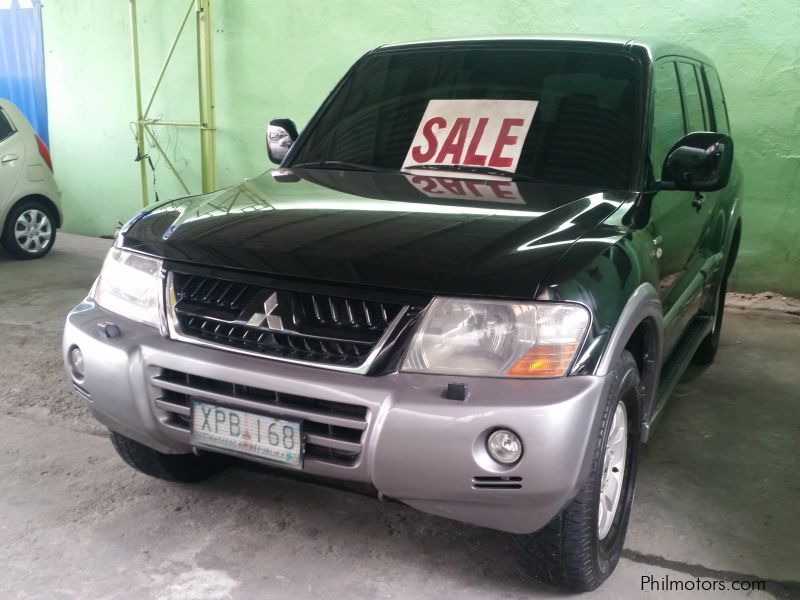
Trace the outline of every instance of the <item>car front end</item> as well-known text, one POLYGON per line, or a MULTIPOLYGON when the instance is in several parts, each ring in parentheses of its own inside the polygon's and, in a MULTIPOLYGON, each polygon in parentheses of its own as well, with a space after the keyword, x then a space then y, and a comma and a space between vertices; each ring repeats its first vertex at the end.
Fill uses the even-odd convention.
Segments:
POLYGON ((576 494, 588 467, 602 398, 609 384, 608 376, 566 376, 591 321, 588 310, 579 304, 465 299, 409 294, 389 303, 385 294, 249 276, 166 261, 114 247, 89 297, 68 315, 62 348, 68 373, 96 419, 111 429, 163 453, 220 452, 322 478, 366 484, 382 496, 396 499, 427 512, 501 530, 523 533, 539 530, 576 494), (273 427, 258 444, 242 421, 262 415, 273 427))

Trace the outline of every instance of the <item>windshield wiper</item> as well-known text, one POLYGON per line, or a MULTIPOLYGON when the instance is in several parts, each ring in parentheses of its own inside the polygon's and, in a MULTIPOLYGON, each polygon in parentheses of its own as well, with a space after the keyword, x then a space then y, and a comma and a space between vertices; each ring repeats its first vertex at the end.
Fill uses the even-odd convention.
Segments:
MULTIPOLYGON (((401 173, 410 170, 425 170, 458 173, 468 173, 473 174, 505 177, 513 180, 539 183, 543 180, 519 173, 511 173, 497 168, 482 166, 425 164, 423 165, 411 165, 400 171, 401 173)), ((393 169, 344 161, 332 160, 321 160, 291 165, 291 169, 316 169, 341 170, 385 173, 398 171, 393 169)))
POLYGON ((425 170, 454 172, 507 177, 513 180, 540 183, 542 180, 526 175, 518 173, 512 173, 491 167, 479 166, 457 165, 443 165, 426 164, 422 165, 409 165, 403 170, 425 170))
POLYGON ((371 172, 388 172, 393 171, 392 169, 343 161, 331 160, 322 160, 290 165, 292 169, 303 168, 358 171, 371 172))

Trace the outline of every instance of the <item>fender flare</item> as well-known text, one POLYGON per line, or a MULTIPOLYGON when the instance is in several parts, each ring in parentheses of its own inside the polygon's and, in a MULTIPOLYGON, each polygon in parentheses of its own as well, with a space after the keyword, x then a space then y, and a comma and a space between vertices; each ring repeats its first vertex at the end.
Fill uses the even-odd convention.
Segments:
POLYGON ((630 296, 623 309, 611 334, 595 371, 596 375, 605 376, 612 372, 615 365, 635 331, 641 324, 649 321, 652 325, 652 333, 655 339, 650 341, 655 355, 647 357, 647 368, 642 378, 642 392, 640 418, 642 429, 642 440, 647 441, 647 427, 658 388, 661 366, 663 359, 663 308, 657 291, 652 284, 646 282, 639 285, 630 296), (647 369, 651 370, 648 374, 647 369))

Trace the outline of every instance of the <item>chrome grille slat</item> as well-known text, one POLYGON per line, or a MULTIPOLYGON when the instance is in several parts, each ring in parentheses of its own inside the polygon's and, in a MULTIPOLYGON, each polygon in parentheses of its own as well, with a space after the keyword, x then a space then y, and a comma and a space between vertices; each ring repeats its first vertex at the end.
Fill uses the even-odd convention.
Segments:
POLYGON ((312 294, 310 297, 311 299, 313 310, 315 317, 319 322, 323 323, 325 322, 322 316, 318 301, 316 295, 312 294))
MULTIPOLYGON (((278 334, 243 325, 234 324, 211 317, 198 316, 186 310, 179 317, 179 321, 183 328, 185 333, 199 332, 203 336, 238 348, 248 334, 266 355, 271 351, 281 356, 290 354, 309 355, 312 360, 315 354, 320 351, 307 349, 305 342, 312 340, 323 343, 334 342, 339 342, 348 346, 348 352, 342 351, 341 355, 343 359, 359 359, 371 348, 371 344, 326 338, 321 338, 311 335, 304 336, 289 334, 278 334), (256 333, 259 337, 255 338, 256 333)), ((323 348, 322 352, 328 352, 323 348)))
POLYGON ((331 321, 336 324, 339 324, 338 312, 332 297, 328 297, 328 301, 331 317, 331 321))
MULTIPOLYGON (((238 292, 233 298, 223 304, 232 308, 238 306, 238 302, 248 289, 248 286, 240 284, 238 290, 238 292)), ((224 301, 224 295, 223 298, 224 301)))
POLYGON ((160 424, 169 430, 183 435, 188 434, 189 430, 187 425, 183 422, 171 421, 165 421, 160 424))
POLYGON ((158 398, 154 400, 154 402, 157 408, 169 412, 183 416, 188 417, 190 416, 190 407, 168 401, 162 398, 158 398))
POLYGON ((373 322, 372 321, 371 315, 367 303, 362 301, 362 306, 364 313, 367 326, 371 327, 373 322))
POLYGON ((350 452, 361 452, 361 444, 359 443, 348 442, 334 438, 315 434, 306 434, 306 439, 307 443, 350 452))

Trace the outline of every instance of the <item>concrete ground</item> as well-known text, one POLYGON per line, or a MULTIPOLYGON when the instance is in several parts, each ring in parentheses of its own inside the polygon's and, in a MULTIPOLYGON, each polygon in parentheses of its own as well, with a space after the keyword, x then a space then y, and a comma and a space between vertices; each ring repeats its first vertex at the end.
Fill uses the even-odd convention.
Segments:
MULTIPOLYGON (((201 486, 173 485, 138 474, 123 464, 68 384, 61 367, 60 338, 64 314, 84 296, 100 266, 108 241, 61 234, 51 255, 37 262, 17 262, 0 253, 0 537, 0 599, 111 599, 210 600, 266 598, 552 598, 560 595, 517 574, 503 534, 422 514, 404 506, 235 467, 201 486)), ((731 309, 726 319, 718 361, 709 369, 690 372, 676 391, 651 443, 643 451, 637 496, 624 553, 617 571, 592 598, 708 597, 800 598, 800 512, 800 417, 799 406, 800 318, 786 313, 731 309), (766 592, 699 592, 662 594, 641 586, 643 576, 658 581, 723 582, 758 579, 765 581, 766 592)))

